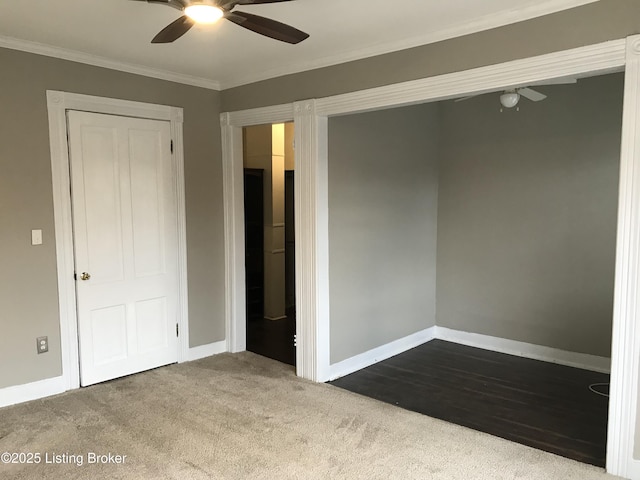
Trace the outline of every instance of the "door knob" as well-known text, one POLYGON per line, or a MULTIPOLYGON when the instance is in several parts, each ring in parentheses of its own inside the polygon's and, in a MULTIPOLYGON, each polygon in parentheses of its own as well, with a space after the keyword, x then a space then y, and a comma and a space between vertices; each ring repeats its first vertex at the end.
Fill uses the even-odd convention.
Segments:
POLYGON ((91 277, 91 275, 87 272, 83 272, 81 275, 81 280, 86 281, 90 279, 91 277))

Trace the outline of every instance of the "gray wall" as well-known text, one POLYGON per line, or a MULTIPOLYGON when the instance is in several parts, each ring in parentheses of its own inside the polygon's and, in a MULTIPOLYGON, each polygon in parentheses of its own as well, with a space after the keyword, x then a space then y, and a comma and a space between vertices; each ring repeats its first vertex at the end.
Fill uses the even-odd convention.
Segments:
POLYGON ((442 139, 440 155, 437 279, 437 325, 445 327, 595 355, 610 356, 612 324, 617 204, 622 111, 623 75, 617 74, 581 80, 577 85, 538 88, 550 96, 538 104, 522 99, 520 111, 506 110, 500 114, 498 94, 485 95, 461 103, 447 102, 442 103, 442 139))
MULTIPOLYGON (((420 78, 518 59, 621 38, 640 33, 640 3, 636 0, 601 0, 595 3, 512 25, 437 43, 348 63, 268 80, 223 91, 221 101, 221 111, 232 111, 268 105, 273 105, 311 98, 317 98, 420 78)), ((636 444, 635 457, 640 459, 640 441, 636 444)), ((638 415, 636 430, 640 437, 640 415, 638 415)), ((606 354, 603 341, 598 350, 606 354)), ((593 338, 593 333, 588 333, 589 338, 593 338)))
POLYGON ((550 96, 546 101, 535 103, 522 100, 520 111, 508 110, 501 113, 497 92, 460 103, 448 102, 333 118, 329 122, 329 203, 331 327, 331 360, 332 364, 433 325, 596 355, 609 356, 611 342, 623 77, 622 73, 582 80, 576 85, 537 88, 550 96), (433 262, 437 251, 437 270, 433 262))
MULTIPOLYGON (((623 37, 640 32, 640 3, 635 0, 602 0, 596 3, 521 23, 417 48, 265 81, 217 93, 83 65, 0 49, 0 103, 4 114, 0 120, 0 238, 3 245, 0 264, 0 321, 3 331, 0 341, 0 362, 13 368, 0 370, 0 387, 54 376, 60 372, 55 270, 49 158, 44 90, 55 89, 181 106, 185 108, 185 137, 191 338, 193 346, 224 338, 223 297, 222 211, 217 110, 229 111, 324 96, 516 59, 623 37), (51 355, 34 356, 33 337, 47 333, 53 341, 51 355), (30 228, 44 228, 45 245, 37 249, 28 246, 30 228), (30 293, 37 292, 37 300, 30 293)), ((332 362, 350 353, 332 351, 332 362)), ((640 446, 635 455, 640 458, 640 446)))
POLYGON ((50 158, 46 98, 48 89, 184 107, 185 121, 184 125, 190 332, 190 345, 196 346, 224 339, 224 270, 222 190, 220 152, 219 93, 212 91, 6 49, 0 49, 0 187, 0 352, 0 388, 50 378, 61 374, 60 344, 50 158), (36 355, 35 337, 49 335, 50 353, 36 355), (44 245, 35 247, 30 246, 30 229, 43 229, 44 245))
MULTIPOLYGON (((269 105, 273 105, 311 98, 317 98, 451 72, 518 59, 621 38, 640 33, 640 3, 636 0, 601 0, 595 3, 512 25, 437 43, 348 63, 268 80, 223 91, 221 99, 221 111, 232 111, 269 105)), ((640 442, 636 442, 635 458, 640 458, 640 442)), ((640 415, 638 415, 636 430, 640 437, 640 415)))
POLYGON ((438 116, 437 105, 432 104, 335 118, 329 120, 329 243, 331 363, 337 362, 435 325, 435 280, 437 213, 437 166, 438 116))
POLYGON ((221 111, 231 111, 327 96, 478 67, 621 38, 640 32, 640 3, 636 0, 601 0, 594 3, 527 21, 436 43, 347 63, 267 80, 222 91, 221 111))

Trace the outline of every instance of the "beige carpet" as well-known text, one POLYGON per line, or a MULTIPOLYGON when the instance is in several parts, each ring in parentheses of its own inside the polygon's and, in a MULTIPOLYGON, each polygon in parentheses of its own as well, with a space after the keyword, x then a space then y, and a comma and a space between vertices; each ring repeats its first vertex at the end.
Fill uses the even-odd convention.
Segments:
POLYGON ((297 378, 290 367, 250 353, 224 354, 194 362, 166 367, 42 400, 0 409, 0 452, 37 453, 41 455, 39 464, 0 464, 0 479, 291 479, 510 479, 569 480, 614 479, 600 469, 407 411, 327 385, 314 384, 297 378), (126 456, 123 464, 88 464, 91 454, 126 456), (46 464, 53 459, 73 463, 46 464))

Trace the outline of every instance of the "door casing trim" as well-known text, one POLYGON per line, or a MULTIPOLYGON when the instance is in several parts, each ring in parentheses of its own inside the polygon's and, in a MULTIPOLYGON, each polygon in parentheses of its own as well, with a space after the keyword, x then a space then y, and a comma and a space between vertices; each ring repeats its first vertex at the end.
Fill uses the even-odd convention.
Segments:
POLYGON ((169 121, 173 143, 173 156, 178 229, 178 302, 177 321, 180 331, 178 342, 178 363, 189 360, 189 339, 186 237, 186 220, 183 139, 183 108, 48 90, 47 95, 52 176, 55 235, 61 344, 62 378, 66 390, 79 388, 80 380, 74 262, 72 223, 72 208, 70 192, 69 157, 67 143, 67 130, 66 111, 72 110, 164 121, 169 121))
POLYGON ((317 99, 225 113, 221 114, 225 214, 226 296, 227 341, 231 351, 244 350, 244 273, 241 182, 242 156, 242 130, 244 126, 294 120, 296 133, 296 224, 303 233, 296 232, 297 331, 297 375, 322 383, 330 378, 330 324, 328 260, 329 256, 327 183, 328 159, 328 119, 332 117, 447 99, 529 85, 546 80, 625 71, 624 115, 622 137, 613 330, 613 335, 607 455, 607 472, 627 478, 640 478, 640 459, 634 459, 635 428, 637 423, 640 359, 640 331, 635 320, 640 313, 640 208, 640 112, 640 34, 616 40, 488 66, 317 99))

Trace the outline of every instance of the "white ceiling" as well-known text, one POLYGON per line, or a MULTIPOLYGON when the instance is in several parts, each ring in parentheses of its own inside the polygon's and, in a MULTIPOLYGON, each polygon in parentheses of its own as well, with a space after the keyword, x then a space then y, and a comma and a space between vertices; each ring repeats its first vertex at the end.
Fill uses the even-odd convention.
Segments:
POLYGON ((150 45, 150 40, 165 26, 182 15, 179 11, 165 6, 125 0, 1 0, 0 5, 0 46, 39 53, 215 89, 227 88, 281 75, 339 63, 424 44, 495 27, 593 2, 598 0, 400 0, 299 0, 283 3, 237 7, 236 9, 272 18, 291 25, 310 34, 310 38, 297 45, 290 45, 261 36, 224 20, 210 26, 197 26, 173 44, 150 45))

